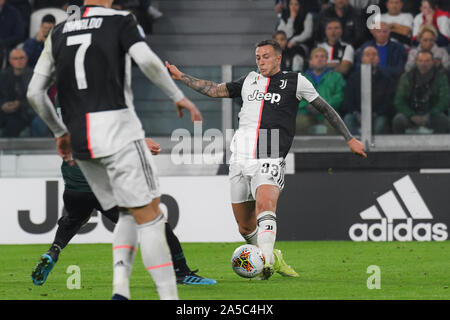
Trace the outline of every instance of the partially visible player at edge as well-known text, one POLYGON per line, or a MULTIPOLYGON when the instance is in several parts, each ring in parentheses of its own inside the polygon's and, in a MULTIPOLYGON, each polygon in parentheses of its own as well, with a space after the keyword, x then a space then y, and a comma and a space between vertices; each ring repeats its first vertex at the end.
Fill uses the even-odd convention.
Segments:
POLYGON ((265 40, 256 45, 256 63, 260 72, 251 72, 236 81, 218 84, 210 81, 197 79, 179 71, 177 67, 166 62, 166 66, 174 79, 207 96, 215 98, 242 98, 243 103, 239 116, 239 129, 235 132, 231 145, 232 154, 230 160, 229 173, 232 207, 241 234, 246 241, 261 248, 266 260, 260 279, 268 279, 275 271, 284 276, 298 277, 297 273, 284 261, 280 251, 274 248, 276 236, 276 208, 279 195, 284 186, 284 160, 291 146, 295 133, 296 118, 299 100, 306 99, 318 112, 322 113, 334 128, 343 135, 351 151, 365 158, 364 145, 352 136, 340 117, 330 105, 320 97, 310 82, 300 74, 289 72, 281 72, 280 65, 282 59, 280 46, 274 40, 265 40), (275 146, 270 142, 275 138, 275 146))
MULTIPOLYGON (((115 233, 114 244, 123 243, 120 250, 114 250, 113 258, 129 262, 131 246, 126 243, 135 243, 138 229, 141 242, 141 250, 143 263, 153 279, 160 299, 178 299, 174 269, 165 235, 165 219, 159 207, 160 197, 159 184, 153 158, 145 143, 144 131, 134 109, 131 85, 131 57, 147 76, 173 100, 180 116, 183 108, 190 112, 192 121, 202 121, 201 114, 193 103, 185 97, 170 77, 162 62, 148 46, 132 14, 128 12, 110 9, 114 0, 86 0, 80 10, 81 20, 66 21, 54 27, 46 41, 44 49, 34 70, 34 74, 29 85, 27 96, 34 109, 46 123, 56 137, 57 150, 64 160, 70 162, 73 155, 104 211, 117 206, 128 209, 134 217, 129 223, 119 223, 120 229, 115 233), (55 80, 61 106, 62 120, 58 117, 53 105, 45 92, 55 80)), ((115 265, 114 270, 114 282, 119 284, 117 294, 127 290, 129 285, 129 272, 115 265)), ((119 221, 125 217, 121 213, 119 221)))
MULTIPOLYGON (((63 195, 64 205, 66 213, 58 221, 58 227, 52 244, 47 252, 43 254, 32 272, 32 280, 35 285, 43 285, 59 258, 61 252, 82 227, 90 218, 93 210, 97 210, 119 227, 115 228, 113 232, 117 232, 121 229, 120 224, 127 224, 134 220, 127 211, 121 212, 128 217, 126 221, 122 218, 118 224, 120 208, 116 207, 104 212, 77 164, 72 166, 63 160, 61 167, 62 176, 64 181, 64 191, 63 195)), ((175 270, 176 276, 177 284, 200 285, 210 285, 218 283, 213 279, 205 278, 198 275, 198 269, 192 271, 187 264, 182 247, 177 237, 166 220, 165 227, 165 232, 175 270)), ((153 155, 157 155, 161 150, 160 145, 149 138, 145 138, 146 144, 153 155)), ((124 269, 131 271, 132 265, 132 261, 125 261, 116 259, 115 264, 124 269)), ((122 297, 130 300, 130 293, 125 291, 115 295, 115 299, 122 297)), ((136 243, 130 244, 133 258, 137 247, 137 237, 136 243)), ((121 251, 124 244, 120 242, 117 246, 113 246, 113 250, 121 251)), ((119 277, 118 282, 122 281, 119 277)))

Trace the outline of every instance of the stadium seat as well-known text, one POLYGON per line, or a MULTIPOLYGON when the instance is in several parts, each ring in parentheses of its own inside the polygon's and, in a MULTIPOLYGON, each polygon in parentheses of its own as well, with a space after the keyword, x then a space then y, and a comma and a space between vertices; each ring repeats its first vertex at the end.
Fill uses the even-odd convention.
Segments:
POLYGON ((433 129, 428 128, 421 126, 420 127, 407 129, 405 131, 406 134, 433 134, 433 129))
POLYGON ((319 124, 318 125, 314 125, 309 128, 308 130, 308 134, 311 135, 323 135, 327 134, 327 128, 325 125, 319 124))
POLYGON ((47 14, 51 14, 55 17, 56 21, 56 25, 57 24, 67 19, 68 15, 67 14, 64 10, 57 8, 44 8, 36 11, 32 13, 30 20, 30 32, 29 36, 34 37, 38 31, 40 27, 42 18, 47 14))

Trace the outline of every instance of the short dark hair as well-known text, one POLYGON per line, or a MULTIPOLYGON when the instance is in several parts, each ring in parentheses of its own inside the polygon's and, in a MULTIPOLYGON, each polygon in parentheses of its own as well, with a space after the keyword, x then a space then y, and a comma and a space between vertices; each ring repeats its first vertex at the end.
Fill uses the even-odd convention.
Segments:
POLYGON ((44 16, 43 17, 41 21, 41 25, 43 23, 49 23, 56 24, 56 20, 54 16, 52 14, 48 14, 44 16))
POLYGON ((419 55, 424 54, 429 54, 432 58, 433 60, 434 58, 434 56, 432 52, 430 51, 420 51, 417 55, 416 60, 418 59, 419 55))
POLYGON ((278 30, 274 32, 272 36, 272 39, 276 39, 274 38, 278 35, 282 35, 286 37, 287 39, 287 36, 285 32, 281 30, 278 30))
POLYGON ((330 23, 334 22, 339 23, 339 24, 341 27, 342 29, 343 25, 342 27, 342 22, 337 18, 330 18, 332 19, 328 19, 325 24, 325 29, 330 23))
POLYGON ((264 40, 257 43, 255 47, 257 47, 256 48, 265 46, 269 45, 272 46, 275 51, 276 52, 281 55, 282 54, 282 50, 279 44, 275 40, 269 39, 271 40, 264 40))

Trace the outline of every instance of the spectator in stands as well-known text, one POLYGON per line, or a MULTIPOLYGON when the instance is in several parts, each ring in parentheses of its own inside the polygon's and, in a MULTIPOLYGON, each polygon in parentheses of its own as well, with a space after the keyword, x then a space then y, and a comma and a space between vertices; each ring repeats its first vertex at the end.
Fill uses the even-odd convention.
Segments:
MULTIPOLYGON (((317 13, 320 11, 322 2, 324 2, 324 0, 314 0, 316 1, 303 0, 301 4, 301 5, 307 13, 308 12, 312 12, 317 13)), ((284 11, 289 10, 289 0, 275 0, 275 5, 274 9, 280 19, 284 11)))
MULTIPOLYGON (((310 61, 310 68, 304 74, 307 79, 311 82, 318 92, 335 110, 339 110, 344 98, 344 93, 345 81, 340 73, 336 72, 332 69, 327 68, 327 51, 322 48, 316 48, 311 52, 310 61)), ((307 134, 316 134, 310 130, 315 125, 321 124, 325 126, 327 134, 336 134, 335 129, 313 107, 304 100, 302 100, 299 105, 299 109, 296 121, 296 133, 304 135, 307 134)))
POLYGON ((422 0, 421 6, 420 10, 422 11, 414 18, 413 33, 413 41, 416 41, 421 27, 425 25, 432 26, 436 29, 438 33, 438 37, 436 41, 437 45, 441 47, 447 47, 450 42, 450 13, 442 10, 438 7, 435 0, 422 0))
MULTIPOLYGON (((287 47, 293 55, 301 56, 304 62, 309 50, 307 44, 312 37, 313 31, 313 18, 311 13, 307 13, 300 4, 299 0, 289 0, 289 10, 283 12, 280 22, 277 28, 278 31, 284 31, 288 39, 287 47)), ((296 72, 303 71, 303 62, 299 69, 298 67, 293 65, 292 70, 296 72)))
POLYGON ((24 39, 25 31, 24 23, 20 13, 17 9, 10 5, 6 3, 6 0, 0 0, 0 69, 6 67, 6 59, 10 50, 20 43, 24 39))
POLYGON ((449 133, 449 119, 444 113, 448 108, 450 99, 449 92, 450 91, 447 77, 442 71, 435 67, 433 57, 431 52, 425 51, 418 54, 416 62, 417 68, 403 74, 400 80, 394 102, 396 109, 398 112, 393 121, 393 132, 396 134, 404 134, 408 128, 418 128, 422 127, 432 129, 434 133, 449 133))
POLYGON ((29 0, 8 0, 8 4, 9 4, 13 6, 19 11, 23 21, 24 32, 24 37, 28 36, 28 32, 30 24, 30 18, 32 10, 31 5, 29 0))
POLYGON ((414 16, 416 16, 420 11, 421 1, 423 0, 409 0, 405 1, 403 9, 404 12, 410 13, 414 16))
POLYGON ((43 16, 41 23, 40 28, 36 36, 32 38, 27 39, 24 44, 23 48, 28 56, 28 66, 32 68, 36 65, 37 61, 39 58, 44 46, 44 43, 50 31, 54 27, 56 20, 54 16, 50 14, 43 16))
POLYGON ((3 137, 18 137, 20 133, 30 125, 32 118, 36 115, 28 102, 26 95, 28 84, 31 79, 32 71, 27 65, 27 57, 25 52, 21 49, 15 49, 10 52, 9 59, 10 67, 2 71, 0 75, 0 127, 3 137))
POLYGON ((39 1, 34 1, 34 7, 33 5, 34 10, 38 10, 44 8, 61 8, 61 9, 65 8, 70 1, 68 0, 37 0, 39 1))
POLYGON ((421 29, 418 35, 419 46, 412 49, 409 53, 407 62, 405 68, 407 72, 411 71, 416 65, 416 61, 417 57, 420 52, 428 51, 432 53, 436 67, 443 67, 446 71, 450 71, 450 58, 449 54, 446 49, 438 47, 436 44, 437 36, 437 32, 434 27, 425 25, 421 29))
POLYGON ((373 46, 377 48, 380 61, 380 67, 388 76, 399 77, 404 70, 404 68, 407 58, 407 54, 404 46, 396 42, 393 42, 390 38, 390 31, 389 27, 386 23, 382 22, 380 24, 380 28, 371 30, 374 39, 364 43, 356 55, 356 65, 359 66, 361 62, 361 54, 367 46, 373 46))
POLYGON ((331 19, 326 25, 325 31, 326 37, 326 41, 317 45, 321 47, 327 51, 328 55, 328 68, 331 68, 345 76, 349 73, 353 64, 354 60, 354 51, 353 47, 349 44, 341 41, 342 31, 342 27, 340 21, 337 19, 331 19))
MULTIPOLYGON (((377 49, 373 46, 369 46, 364 49, 362 56, 362 64, 370 64, 372 67, 372 73, 371 92, 373 133, 378 134, 387 133, 389 126, 389 122, 393 114, 393 102, 395 86, 393 79, 384 73, 379 66, 379 58, 377 49)), ((360 135, 361 119, 361 69, 359 68, 350 76, 346 86, 343 105, 346 113, 344 117, 344 121, 351 132, 355 135, 360 135)))
POLYGON ((404 0, 388 0, 386 4, 387 6, 388 12, 381 15, 381 21, 387 23, 390 29, 391 33, 390 35, 392 39, 397 41, 409 47, 411 44, 411 37, 414 19, 412 14, 408 13, 402 13, 403 3, 404 5, 404 0))
POLYGON ((356 9, 349 5, 349 0, 335 0, 335 3, 320 12, 317 20, 315 34, 315 40, 323 43, 325 34, 325 26, 330 19, 339 19, 343 28, 343 33, 342 40, 351 44, 354 48, 358 48, 362 43, 368 39, 368 34, 365 22, 362 17, 360 10, 356 9))
POLYGON ((119 10, 126 10, 132 12, 136 17, 140 25, 143 29, 146 34, 151 34, 153 27, 153 23, 156 19, 161 18, 163 14, 156 8, 152 5, 150 0, 115 0, 112 8, 119 10))
POLYGON ((297 56, 293 55, 292 51, 287 46, 288 42, 287 37, 284 31, 277 31, 273 34, 272 39, 274 40, 279 44, 282 50, 282 59, 280 69, 281 67, 281 71, 292 71, 293 63, 296 69, 302 69, 304 61, 302 57, 298 55, 297 56))

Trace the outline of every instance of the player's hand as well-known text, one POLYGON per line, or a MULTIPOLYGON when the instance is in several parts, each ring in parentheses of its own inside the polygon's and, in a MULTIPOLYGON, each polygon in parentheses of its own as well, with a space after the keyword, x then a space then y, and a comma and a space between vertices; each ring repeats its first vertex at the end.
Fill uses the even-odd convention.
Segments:
POLYGON ((161 150, 161 146, 157 143, 149 138, 145 138, 146 145, 153 155, 155 155, 159 154, 161 150))
POLYGON ((364 158, 367 158, 367 156, 365 152, 364 151, 364 146, 360 141, 355 138, 353 138, 347 142, 347 144, 353 153, 359 155, 364 158))
POLYGON ((75 165, 75 162, 72 158, 72 154, 71 156, 72 151, 71 144, 70 135, 67 133, 62 136, 58 138, 56 138, 57 150, 58 153, 63 159, 65 161, 71 166, 75 165))
POLYGON ((185 109, 189 111, 191 115, 191 119, 193 122, 198 121, 202 121, 202 117, 200 112, 197 108, 190 100, 185 97, 185 98, 182 99, 175 103, 176 108, 177 108, 179 118, 180 117, 184 116, 183 115, 182 109, 185 109))
POLYGON ((174 80, 181 80, 181 78, 183 75, 183 73, 182 72, 178 70, 178 68, 174 65, 169 64, 166 60, 165 62, 165 65, 169 73, 174 80))

